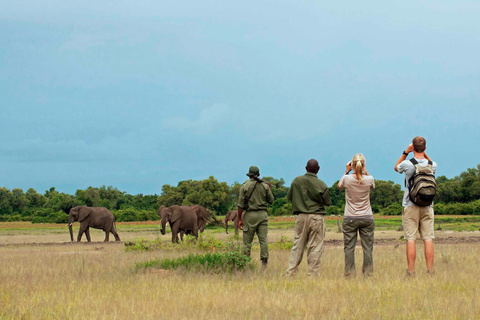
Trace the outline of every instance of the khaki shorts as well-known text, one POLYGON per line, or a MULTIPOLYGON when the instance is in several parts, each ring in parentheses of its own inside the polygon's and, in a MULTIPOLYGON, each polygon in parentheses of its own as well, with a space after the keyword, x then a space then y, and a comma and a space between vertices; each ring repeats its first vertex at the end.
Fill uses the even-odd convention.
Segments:
POLYGON ((430 239, 434 239, 434 212, 432 207, 408 206, 403 209, 403 223, 405 238, 407 240, 416 240, 417 231, 419 232, 421 239, 426 240, 430 239))

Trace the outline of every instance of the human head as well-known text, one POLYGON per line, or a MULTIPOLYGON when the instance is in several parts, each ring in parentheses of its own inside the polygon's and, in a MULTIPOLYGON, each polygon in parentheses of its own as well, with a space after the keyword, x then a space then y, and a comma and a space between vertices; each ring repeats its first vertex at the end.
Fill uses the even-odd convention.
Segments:
POLYGON ((260 175, 259 168, 255 166, 250 166, 249 171, 246 175, 250 177, 250 178, 259 177, 260 175))
POLYGON ((426 141, 423 137, 417 136, 412 140, 412 144, 415 152, 418 153, 422 153, 425 151, 426 147, 426 141))
POLYGON ((313 159, 309 159, 306 166, 306 171, 312 173, 317 174, 320 168, 317 160, 313 159))
POLYGON ((365 163, 365 157, 362 155, 364 154, 359 153, 354 156, 351 163, 352 168, 358 179, 358 180, 360 184, 363 178, 363 173, 365 169, 366 164, 365 163))

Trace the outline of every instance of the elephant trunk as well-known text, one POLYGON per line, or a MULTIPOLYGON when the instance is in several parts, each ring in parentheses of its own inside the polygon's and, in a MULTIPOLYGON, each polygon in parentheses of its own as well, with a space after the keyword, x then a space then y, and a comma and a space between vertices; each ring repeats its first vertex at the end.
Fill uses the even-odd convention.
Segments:
POLYGON ((75 241, 74 240, 73 235, 73 229, 72 225, 74 221, 72 220, 74 219, 69 217, 68 226, 70 234, 71 242, 75 241))
POLYGON ((161 226, 161 234, 164 235, 165 235, 166 231, 166 229, 165 231, 166 227, 167 219, 165 215, 163 218, 162 216, 161 224, 162 228, 161 226))
POLYGON ((226 234, 228 234, 228 219, 226 216, 225 220, 225 224, 226 234))

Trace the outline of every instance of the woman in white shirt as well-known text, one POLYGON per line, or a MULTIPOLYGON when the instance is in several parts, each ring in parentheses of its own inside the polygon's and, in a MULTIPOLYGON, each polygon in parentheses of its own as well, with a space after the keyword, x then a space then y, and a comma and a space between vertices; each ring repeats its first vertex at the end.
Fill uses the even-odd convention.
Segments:
POLYGON ((373 272, 373 248, 375 224, 370 203, 370 190, 375 187, 374 178, 367 173, 365 163, 365 157, 361 154, 357 154, 353 158, 346 166, 346 171, 338 183, 338 189, 345 189, 345 207, 343 224, 345 263, 345 276, 350 277, 355 276, 355 248, 357 241, 357 235, 360 234, 361 242, 363 250, 363 266, 362 271, 364 275, 371 275, 373 272), (349 174, 353 168, 353 174, 349 174))

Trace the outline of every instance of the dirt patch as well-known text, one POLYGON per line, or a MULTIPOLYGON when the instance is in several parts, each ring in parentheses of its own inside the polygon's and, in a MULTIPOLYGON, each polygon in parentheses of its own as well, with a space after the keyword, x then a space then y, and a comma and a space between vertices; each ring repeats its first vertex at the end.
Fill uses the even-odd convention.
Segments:
MULTIPOLYGON (((126 243, 122 241, 112 241, 110 242, 70 242, 48 243, 39 243, 35 242, 29 243, 1 244, 0 243, 0 247, 10 247, 33 246, 65 246, 69 245, 80 246, 93 246, 92 250, 102 250, 104 246, 119 245, 123 245, 126 243)), ((480 243, 480 236, 457 236, 439 237, 437 236, 434 241, 435 244, 463 244, 480 243)), ((402 244, 406 241, 400 238, 396 239, 383 239, 375 239, 374 244, 375 246, 382 245, 393 245, 402 244)), ((324 242, 326 246, 343 246, 343 239, 329 239, 324 242)), ((357 243, 357 245, 360 245, 360 239, 357 243)), ((421 238, 416 241, 421 242, 421 238)))
MULTIPOLYGON (((480 243, 480 237, 473 236, 471 237, 438 237, 434 239, 434 244, 461 244, 480 243)), ((401 244, 406 241, 402 239, 374 239, 374 246, 383 245, 396 245, 401 244)), ((326 246, 343 246, 343 240, 326 240, 325 243, 326 246)), ((357 245, 361 245, 360 239, 357 243, 357 245)), ((419 239, 416 241, 420 242, 423 240, 419 239)))

